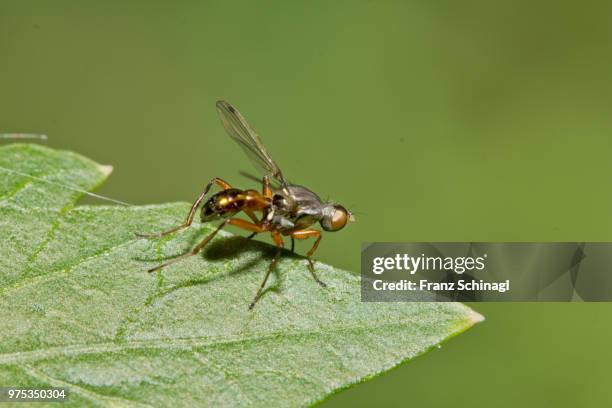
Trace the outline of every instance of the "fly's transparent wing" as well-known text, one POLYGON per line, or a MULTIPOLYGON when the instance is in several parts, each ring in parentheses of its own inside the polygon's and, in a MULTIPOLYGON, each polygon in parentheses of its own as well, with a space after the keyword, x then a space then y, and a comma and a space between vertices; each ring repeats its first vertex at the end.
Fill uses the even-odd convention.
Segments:
POLYGON ((256 168, 261 171, 264 175, 268 175, 274 178, 284 186, 286 183, 281 171, 278 166, 268 153, 259 136, 240 113, 232 105, 225 101, 218 101, 216 104, 217 110, 226 131, 229 135, 245 152, 256 168))

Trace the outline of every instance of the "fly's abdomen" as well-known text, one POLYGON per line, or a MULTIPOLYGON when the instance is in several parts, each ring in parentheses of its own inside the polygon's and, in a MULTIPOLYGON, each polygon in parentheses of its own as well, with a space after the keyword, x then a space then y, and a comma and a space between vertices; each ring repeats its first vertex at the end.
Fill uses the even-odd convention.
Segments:
POLYGON ((247 197, 244 191, 237 189, 228 189, 211 196, 201 209, 201 218, 202 222, 206 222, 229 217, 244 209, 247 203, 247 197))

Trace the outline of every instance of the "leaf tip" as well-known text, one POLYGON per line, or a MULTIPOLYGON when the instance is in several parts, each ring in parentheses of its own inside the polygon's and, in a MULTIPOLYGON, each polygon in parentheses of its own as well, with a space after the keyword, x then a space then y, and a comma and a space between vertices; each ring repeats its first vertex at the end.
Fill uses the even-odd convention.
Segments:
POLYGON ((107 177, 111 174, 113 170, 113 166, 111 165, 98 165, 98 169, 107 177))
POLYGON ((485 320, 485 317, 481 314, 477 312, 472 309, 470 309, 470 313, 469 314, 468 319, 472 326, 473 325, 479 323, 485 320))

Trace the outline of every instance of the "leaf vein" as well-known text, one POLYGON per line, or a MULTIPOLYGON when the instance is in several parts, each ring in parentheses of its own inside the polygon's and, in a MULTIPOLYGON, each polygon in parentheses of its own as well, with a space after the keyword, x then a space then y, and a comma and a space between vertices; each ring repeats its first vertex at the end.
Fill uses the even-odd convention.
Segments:
POLYGON ((24 288, 35 284, 39 282, 44 282, 52 279, 59 275, 68 274, 73 271, 77 267, 90 261, 112 253, 114 251, 129 245, 137 241, 139 239, 135 238, 120 243, 116 245, 102 250, 92 255, 64 268, 55 270, 43 275, 34 276, 34 277, 20 281, 0 291, 0 294, 4 295, 8 292, 14 292, 24 288))
MULTIPOLYGON (((68 345, 30 351, 24 351, 0 354, 0 364, 12 364, 43 360, 61 356, 76 356, 88 354, 120 353, 125 351, 147 349, 190 349, 194 347, 219 346, 261 341, 282 338, 323 336, 333 333, 352 332, 362 330, 368 330, 403 327, 410 325, 415 326, 419 323, 411 319, 398 321, 373 324, 334 326, 320 327, 316 329, 310 329, 290 331, 278 331, 258 334, 248 337, 244 335, 238 335, 222 337, 196 337, 168 339, 158 339, 127 341, 122 343, 110 342, 68 345)), ((469 326, 469 322, 465 321, 465 327, 469 326)), ((443 319, 439 323, 442 325, 443 319)))
POLYGON ((101 394, 101 393, 92 391, 76 385, 76 384, 55 378, 41 371, 36 369, 30 365, 24 365, 21 369, 29 376, 38 380, 49 384, 54 387, 67 389, 72 392, 83 397, 100 406, 127 406, 150 407, 150 405, 118 397, 112 397, 101 394))

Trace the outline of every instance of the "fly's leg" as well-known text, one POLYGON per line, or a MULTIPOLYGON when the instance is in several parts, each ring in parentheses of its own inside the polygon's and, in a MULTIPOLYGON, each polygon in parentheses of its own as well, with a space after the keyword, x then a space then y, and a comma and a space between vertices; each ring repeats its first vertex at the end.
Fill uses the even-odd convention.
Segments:
MULTIPOLYGON (((269 178, 268 176, 264 176, 262 180, 262 195, 266 198, 272 198, 272 190, 270 185, 269 178)), ((258 223, 259 221, 251 210, 245 210, 244 211, 251 219, 254 223, 258 223)), ((253 238, 254 236, 258 234, 258 232, 254 232, 245 239, 249 240, 253 238)))
MULTIPOLYGON (((278 248, 275 256, 269 266, 265 276, 254 298, 249 307, 249 310, 252 310, 262 293, 269 276, 276 264, 281 251, 283 247, 283 242, 280 234, 276 231, 272 231, 272 236, 278 248)), ((266 227, 240 219, 228 219, 227 223, 237 227, 251 231, 255 234, 264 232, 268 230, 266 227)))
POLYGON ((192 224, 195 214, 199 206, 206 195, 214 183, 216 184, 224 190, 231 188, 229 184, 223 180, 219 178, 213 178, 208 184, 193 204, 185 221, 180 225, 163 232, 155 234, 146 234, 136 233, 135 236, 142 238, 151 238, 162 237, 169 234, 188 227, 192 224))
POLYGON ((190 251, 180 256, 160 265, 148 270, 148 272, 153 272, 175 263, 188 257, 193 256, 198 254, 222 228, 231 221, 231 220, 226 220, 219 225, 215 231, 210 234, 202 241, 190 251))
POLYGON ((282 238, 277 231, 272 231, 271 233, 274 240, 277 246, 277 250, 273 259, 269 265, 268 269, 260 286, 254 298, 249 307, 251 311, 261 296, 265 287, 267 281, 270 275, 277 263, 280 254, 284 246, 282 238))
POLYGON ((249 217, 253 222, 257 224, 259 221, 254 213, 254 212, 249 209, 244 209, 243 212, 249 216, 249 217))
POLYGON ((262 180, 262 195, 267 198, 272 198, 273 194, 272 190, 268 176, 264 176, 262 180))
MULTIPOLYGON (((273 192, 269 179, 269 175, 268 177, 267 175, 263 177, 262 182, 262 194, 265 198, 272 199, 273 197, 273 192)), ((293 237, 291 237, 291 252, 295 254, 295 242, 293 237)), ((288 197, 289 193, 285 185, 283 185, 283 190, 288 197)), ((253 237, 251 236, 250 235, 249 239, 253 237)))
POLYGON ((263 226, 241 219, 235 218, 237 219, 228 219, 227 222, 231 225, 256 233, 261 233, 267 231, 268 229, 263 226))
MULTIPOLYGON (((262 182, 262 195, 267 198, 272 199, 273 195, 273 192, 270 183, 269 178, 267 175, 263 177, 262 182)), ((295 241, 293 237, 291 237, 291 252, 295 254, 295 241)), ((250 235, 247 239, 249 239, 253 238, 256 234, 255 233, 250 235)))
POLYGON ((256 234, 264 232, 268 230, 261 226, 256 223, 252 223, 245 220, 239 219, 231 219, 227 221, 230 223, 230 224, 240 228, 245 229, 249 231, 254 231, 246 239, 251 240, 256 234))
POLYGON ((266 230, 265 229, 249 222, 244 220, 238 219, 227 219, 220 224, 217 229, 210 234, 202 241, 189 252, 147 271, 149 272, 153 272, 160 269, 177 262, 185 258, 198 254, 218 232, 228 224, 232 225, 252 231, 262 232, 266 230))
POLYGON ((322 238, 321 232, 316 230, 299 230, 290 233, 290 237, 297 239, 306 239, 312 237, 316 237, 315 243, 314 243, 312 248, 308 251, 306 255, 310 271, 315 281, 323 287, 328 286, 318 278, 315 272, 314 264, 311 258, 318 246, 322 238))
MULTIPOLYGON (((292 236, 291 238, 291 252, 294 253, 295 253, 295 240, 292 236)), ((249 235, 246 239, 248 240, 252 239, 256 234, 257 236, 257 232, 253 232, 253 233, 249 235)))

